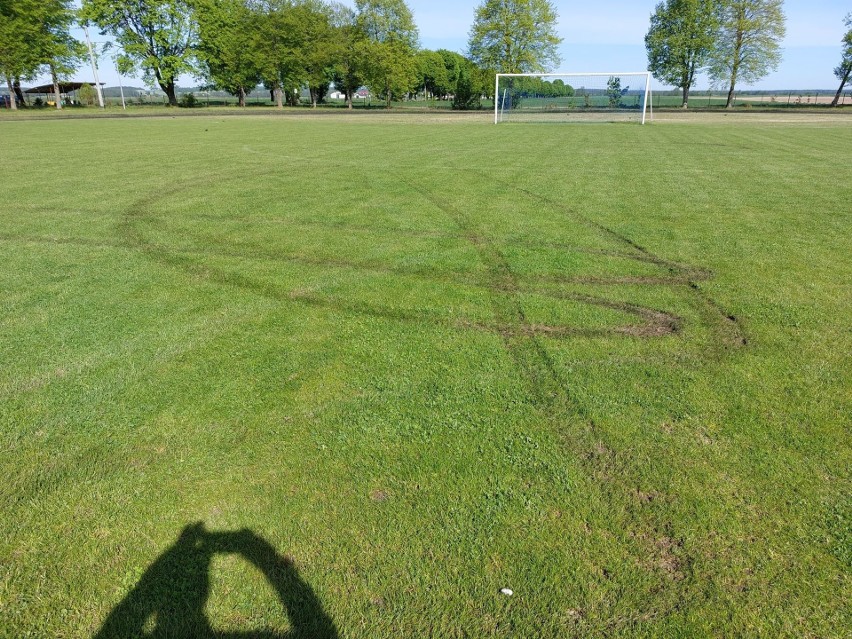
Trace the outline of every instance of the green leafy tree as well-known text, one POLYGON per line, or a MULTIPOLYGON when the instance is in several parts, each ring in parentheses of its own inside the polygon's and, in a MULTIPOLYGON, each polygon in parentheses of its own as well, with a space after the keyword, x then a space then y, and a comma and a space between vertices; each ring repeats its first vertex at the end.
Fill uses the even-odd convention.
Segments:
POLYGON ((687 109, 690 90, 698 72, 706 66, 715 45, 719 21, 718 3, 714 0, 665 0, 658 4, 651 18, 650 28, 645 37, 649 68, 655 78, 682 90, 682 107, 687 109))
MULTIPOLYGON (((39 71, 46 70, 53 80, 56 107, 62 109, 59 79, 71 74, 76 68, 82 55, 82 44, 71 37, 70 30, 76 16, 69 0, 0 0, 0 72, 4 74, 12 96, 20 96, 19 80, 33 78, 39 71)), ((13 99, 12 106, 16 108, 18 100, 13 99)))
POLYGON ((452 91, 456 85, 459 73, 463 65, 471 63, 470 61, 462 55, 456 52, 444 49, 440 49, 436 52, 442 57, 446 73, 448 87, 446 92, 448 93, 452 91))
POLYGON ((847 30, 842 41, 843 49, 841 61, 838 67, 834 68, 834 74, 840 81, 839 87, 832 101, 831 106, 838 106, 840 98, 852 72, 852 13, 846 15, 844 22, 847 30))
POLYGON ((340 53, 340 42, 337 38, 339 34, 334 27, 336 9, 318 0, 303 0, 294 7, 301 37, 301 61, 305 74, 305 83, 308 87, 313 108, 323 101, 333 79, 335 62, 340 53))
POLYGON ((368 40, 359 44, 359 59, 366 83, 374 93, 384 97, 387 107, 390 108, 394 97, 400 98, 415 88, 417 80, 415 60, 410 50, 400 43, 379 43, 368 40))
POLYGON ((299 90, 305 80, 305 74, 300 52, 303 46, 303 39, 299 31, 299 24, 290 2, 272 0, 255 5, 255 27, 251 33, 251 50, 261 78, 267 87, 272 90, 278 107, 282 109, 284 101, 293 106, 299 105, 299 90))
POLYGON ((417 88, 424 88, 426 98, 428 94, 442 98, 452 91, 449 79, 448 71, 445 65, 444 57, 436 51, 424 50, 416 53, 417 77, 417 88))
POLYGON ((569 84, 565 84, 563 80, 559 79, 555 79, 552 84, 554 88, 556 98, 557 97, 571 97, 574 95, 574 91, 573 87, 569 84))
POLYGON ((481 106, 481 97, 482 93, 474 76, 474 69, 473 64, 469 63, 460 65, 453 96, 452 108, 456 110, 468 110, 479 109, 481 106))
POLYGON ((781 60, 781 43, 786 31, 783 0, 724 0, 721 6, 719 27, 716 44, 711 54, 709 76, 718 85, 723 83, 728 86, 726 108, 732 108, 735 88, 738 81, 749 83, 759 80, 778 67, 781 60))
POLYGON ((141 69, 147 82, 156 82, 166 94, 170 105, 177 105, 176 80, 180 74, 193 71, 192 61, 195 54, 196 33, 190 5, 187 0, 83 0, 82 17, 98 25, 102 33, 114 36, 123 51, 118 60, 119 70, 127 74, 141 69))
POLYGON ((553 3, 547 0, 485 0, 476 10, 474 22, 469 35, 469 51, 471 59, 482 68, 504 73, 542 72, 561 63, 557 48, 561 41, 556 32, 557 12, 553 3))
POLYGON ((413 15, 404 0, 356 0, 355 4, 358 15, 358 24, 368 38, 373 41, 384 43, 399 43, 405 45, 412 53, 417 50, 419 37, 417 28, 414 22, 413 15))
POLYGON ((245 106, 246 96, 260 81, 260 72, 251 49, 252 40, 251 34, 255 24, 256 16, 243 0, 193 0, 194 17, 198 26, 198 41, 196 52, 203 74, 214 86, 237 96, 241 107, 245 106))
POLYGON ((86 83, 81 86, 77 91, 78 100, 83 104, 87 106, 94 106, 97 102, 97 93, 95 88, 91 85, 86 83))
POLYGON ((283 100, 293 107, 300 103, 301 88, 308 87, 313 107, 323 100, 336 71, 335 63, 343 54, 343 43, 338 37, 342 34, 335 26, 341 12, 346 13, 341 5, 329 5, 317 0, 269 0, 252 4, 256 9, 256 26, 252 33, 252 51, 263 82, 272 90, 279 108, 283 106, 283 100))
POLYGON ((11 108, 16 109, 20 98, 19 79, 33 77, 43 62, 42 50, 38 45, 42 40, 44 34, 41 22, 41 4, 39 0, 0 0, 0 72, 4 77, 9 91, 11 108))
POLYGON ((70 0, 42 0, 36 4, 37 8, 34 18, 41 26, 38 38, 30 43, 36 54, 42 68, 48 72, 53 82, 55 104, 57 109, 62 109, 61 95, 59 81, 71 75, 76 69, 85 54, 85 46, 70 35, 70 30, 75 21, 75 11, 70 0))
POLYGON ((417 79, 414 55, 418 47, 418 31, 411 12, 404 0, 356 0, 357 22, 366 39, 359 43, 358 51, 366 82, 374 92, 385 96, 387 107, 390 108, 393 96, 399 97, 407 93, 415 86, 417 79))
POLYGON ((616 76, 610 76, 607 83, 607 92, 606 90, 609 106, 613 108, 620 106, 623 97, 629 91, 629 87, 622 88, 620 78, 616 76))
POLYGON ((473 85, 481 96, 488 99, 494 99, 495 83, 495 78, 493 70, 482 67, 470 60, 471 78, 473 85))
POLYGON ((333 34, 333 42, 337 44, 332 67, 332 79, 336 88, 345 94, 347 108, 352 109, 354 92, 363 84, 362 64, 359 56, 360 44, 366 37, 358 27, 356 11, 341 3, 331 3, 329 7, 330 13, 330 21, 333 34))

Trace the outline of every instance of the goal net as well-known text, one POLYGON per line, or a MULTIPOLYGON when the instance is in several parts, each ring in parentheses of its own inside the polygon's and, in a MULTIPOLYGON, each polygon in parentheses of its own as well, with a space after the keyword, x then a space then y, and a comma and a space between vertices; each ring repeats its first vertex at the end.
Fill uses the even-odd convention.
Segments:
POLYGON ((495 84, 495 123, 506 122, 634 121, 644 124, 651 111, 650 72, 629 72, 625 73, 565 73, 543 74, 497 74, 495 84))

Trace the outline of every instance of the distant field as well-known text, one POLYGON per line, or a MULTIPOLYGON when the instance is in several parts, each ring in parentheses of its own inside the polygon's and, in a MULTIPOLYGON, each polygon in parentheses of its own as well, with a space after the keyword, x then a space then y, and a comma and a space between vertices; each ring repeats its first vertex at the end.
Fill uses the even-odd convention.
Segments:
POLYGON ((355 637, 847 636, 852 623, 852 450, 849 431, 852 294, 851 119, 842 117, 667 115, 652 125, 488 125, 490 115, 223 116, 1 122, 3 203, 0 225, 0 637, 128 637, 158 629, 162 636, 355 637))

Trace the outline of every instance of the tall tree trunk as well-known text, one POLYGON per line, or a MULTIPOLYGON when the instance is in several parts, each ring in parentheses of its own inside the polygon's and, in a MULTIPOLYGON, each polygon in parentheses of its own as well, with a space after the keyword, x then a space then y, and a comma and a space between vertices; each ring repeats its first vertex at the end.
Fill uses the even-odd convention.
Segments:
POLYGON ((352 89, 347 88, 345 91, 346 99, 346 103, 347 109, 353 109, 353 93, 352 89))
POLYGON ((732 80, 727 96, 726 109, 733 109, 733 101, 735 89, 735 85, 732 80))
POLYGON ((24 106, 25 102, 24 97, 21 86, 20 78, 15 78, 13 85, 14 93, 16 97, 19 104, 24 106))
POLYGON ((244 87, 240 86, 242 87, 239 87, 238 98, 238 103, 239 107, 245 107, 246 105, 246 95, 244 87))
POLYGON ((14 90, 13 89, 13 84, 11 78, 7 76, 6 79, 9 93, 10 105, 10 109, 17 110, 17 103, 14 90))
POLYGON ((281 87, 276 83, 274 87, 274 92, 276 103, 277 109, 283 109, 283 93, 281 87))
POLYGON ((169 106, 177 106, 178 102, 176 97, 175 82, 173 78, 167 81, 164 80, 160 72, 159 68, 155 68, 154 71, 156 80, 161 88, 167 95, 169 106))
POLYGON ((174 79, 165 82, 159 78, 159 72, 157 72, 158 82, 161 88, 166 94, 168 101, 169 106, 177 106, 178 104, 176 93, 176 88, 174 79))
POLYGON ((314 87, 309 87, 310 98, 311 100, 311 106, 314 110, 317 106, 317 91, 314 87))
POLYGON ((54 67, 50 64, 50 68, 52 80, 56 106, 57 110, 62 110, 62 101, 60 89, 58 80, 56 72, 54 67))
POLYGON ((737 32, 730 82, 730 86, 727 98, 726 109, 730 109, 733 108, 733 100, 736 82, 738 76, 738 72, 741 61, 743 45, 743 33, 740 31, 737 32))
POLYGON ((690 89, 691 88, 689 84, 685 84, 682 89, 682 96, 683 94, 682 103, 682 108, 687 110, 688 106, 688 101, 689 97, 690 89))
POLYGON ((831 103, 831 107, 837 107, 844 88, 850 77, 850 72, 852 72, 852 66, 850 66, 846 71, 842 79, 839 87, 831 103))
POLYGON ((178 101, 176 95, 176 87, 173 79, 166 84, 165 91, 167 95, 169 104, 171 106, 178 106, 178 101))

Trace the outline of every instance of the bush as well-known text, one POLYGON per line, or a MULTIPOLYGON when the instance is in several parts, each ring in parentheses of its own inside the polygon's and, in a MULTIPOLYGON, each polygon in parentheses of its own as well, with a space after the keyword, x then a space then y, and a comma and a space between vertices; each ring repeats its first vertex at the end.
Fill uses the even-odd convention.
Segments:
POLYGON ((198 102, 196 98, 192 92, 188 92, 181 95, 179 102, 179 106, 185 108, 192 108, 197 106, 198 102))
POLYGON ((457 110, 470 110, 480 108, 480 96, 478 91, 474 91, 469 71, 463 67, 459 72, 454 96, 452 104, 452 109, 457 110))
POLYGON ((91 84, 84 84, 78 89, 77 93, 79 102, 87 106, 94 106, 97 102, 97 91, 91 84))

